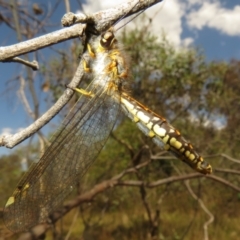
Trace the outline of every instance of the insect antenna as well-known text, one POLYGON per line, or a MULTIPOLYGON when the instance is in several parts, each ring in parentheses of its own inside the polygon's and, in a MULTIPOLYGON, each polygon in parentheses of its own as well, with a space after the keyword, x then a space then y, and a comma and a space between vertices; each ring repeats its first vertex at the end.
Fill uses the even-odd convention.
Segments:
MULTIPOLYGON (((130 10, 119 19, 112 25, 110 29, 117 25, 117 24, 127 16, 134 7, 136 7, 139 2, 139 0, 130 10)), ((116 32, 120 29, 125 26, 130 22, 136 18, 138 16, 143 13, 146 9, 144 9, 138 13, 126 23, 121 26, 114 31, 116 32)), ((109 32, 109 29, 105 31, 104 30, 103 34, 107 32, 108 30, 109 32)))
MULTIPOLYGON (((129 23, 132 21, 145 11, 147 9, 144 9, 138 13, 133 17, 121 26, 114 31, 116 32, 127 25, 129 23)), ((129 13, 125 14, 121 19, 120 17, 119 21, 116 22, 115 25, 127 15, 129 13)), ((134 8, 136 6, 135 4, 134 8)))

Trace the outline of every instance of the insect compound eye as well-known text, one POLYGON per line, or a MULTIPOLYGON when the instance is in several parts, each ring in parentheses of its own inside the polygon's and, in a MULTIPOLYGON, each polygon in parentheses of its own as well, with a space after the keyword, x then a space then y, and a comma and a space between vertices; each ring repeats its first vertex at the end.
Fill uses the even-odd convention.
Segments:
POLYGON ((103 48, 108 49, 109 49, 114 41, 116 41, 115 37, 112 31, 110 31, 103 33, 101 36, 101 38, 100 43, 103 48))

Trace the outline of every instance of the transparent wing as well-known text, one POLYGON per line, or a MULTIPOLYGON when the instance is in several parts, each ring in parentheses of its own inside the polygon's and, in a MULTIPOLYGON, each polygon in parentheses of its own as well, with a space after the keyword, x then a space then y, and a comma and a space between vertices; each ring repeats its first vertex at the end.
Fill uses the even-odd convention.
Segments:
POLYGON ((9 229, 14 232, 18 232, 26 230, 42 222, 46 222, 52 212, 63 203, 63 201, 86 171, 97 156, 104 145, 116 121, 120 105, 116 97, 113 97, 105 93, 106 86, 97 88, 93 85, 87 90, 93 92, 95 97, 82 96, 68 116, 65 119, 61 127, 51 140, 51 144, 37 164, 31 168, 21 180, 13 194, 9 199, 4 210, 4 222, 9 229))

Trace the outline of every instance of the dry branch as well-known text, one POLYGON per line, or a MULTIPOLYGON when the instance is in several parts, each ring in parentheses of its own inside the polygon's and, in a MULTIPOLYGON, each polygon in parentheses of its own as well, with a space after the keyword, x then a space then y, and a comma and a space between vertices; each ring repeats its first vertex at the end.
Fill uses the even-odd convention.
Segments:
POLYGON ((208 226, 212 223, 213 223, 214 220, 214 216, 207 207, 204 203, 204 202, 200 197, 196 195, 190 185, 189 180, 185 181, 185 184, 189 192, 193 198, 197 201, 198 201, 199 204, 202 210, 208 215, 209 219, 205 222, 204 222, 203 226, 204 232, 204 240, 208 240, 209 238, 208 226))
MULTIPOLYGON (((11 58, 43 48, 69 39, 78 37, 83 35, 86 28, 86 24, 77 24, 70 27, 36 38, 23 42, 10 46, 0 48, 0 61, 10 61, 11 58)), ((102 31, 106 30, 114 23, 120 19, 147 8, 161 1, 162 0, 155 0, 143 1, 135 0, 133 1, 127 1, 127 2, 117 6, 116 8, 112 8, 107 10, 101 11, 81 19, 81 21, 86 22, 90 22, 94 27, 97 31, 102 31)), ((69 89, 66 89, 63 94, 55 104, 45 113, 31 125, 20 132, 16 134, 12 135, 6 135, 1 137, 0 142, 0 146, 11 148, 28 138, 51 120, 66 104, 70 99, 73 94, 73 91, 69 89)), ((73 88, 77 87, 82 78, 84 74, 82 61, 80 61, 78 68, 69 86, 73 88)))
MULTIPOLYGON (((97 195, 102 193, 111 188, 122 186, 131 187, 140 187, 144 186, 146 188, 153 188, 172 183, 197 178, 209 178, 213 180, 223 184, 229 187, 238 192, 240 192, 240 188, 219 177, 213 175, 209 175, 205 176, 199 173, 195 173, 187 174, 179 176, 174 176, 163 179, 156 181, 150 182, 131 180, 122 181, 121 179, 127 174, 136 172, 136 170, 144 167, 151 163, 151 161, 147 161, 134 167, 126 169, 126 170, 108 180, 106 180, 100 183, 95 185, 92 189, 78 196, 74 199, 65 204, 62 208, 55 212, 52 216, 52 223, 56 222, 68 213, 68 212, 84 203, 92 202, 97 195)), ((22 234, 19 240, 27 240, 34 239, 40 236, 46 232, 51 226, 50 224, 39 224, 31 229, 31 232, 26 233, 22 234)))
POLYGON ((116 22, 120 19, 124 18, 130 15, 140 11, 148 8, 157 3, 163 0, 151 0, 147 1, 135 0, 133 1, 128 1, 124 3, 120 4, 114 8, 97 12, 91 15, 83 17, 82 13, 79 19, 77 14, 76 16, 75 24, 81 22, 68 28, 62 29, 36 38, 6 47, 0 47, 0 61, 4 61, 23 54, 38 50, 39 49, 47 47, 51 45, 59 43, 67 40, 81 36, 85 30, 85 23, 89 23, 99 32, 105 31, 116 22))
POLYGON ((0 61, 6 61, 6 60, 10 61, 11 58, 27 53, 29 53, 58 43, 74 38, 78 37, 82 35, 85 29, 85 25, 78 24, 68 28, 59 30, 36 38, 5 47, 0 47, 0 61))

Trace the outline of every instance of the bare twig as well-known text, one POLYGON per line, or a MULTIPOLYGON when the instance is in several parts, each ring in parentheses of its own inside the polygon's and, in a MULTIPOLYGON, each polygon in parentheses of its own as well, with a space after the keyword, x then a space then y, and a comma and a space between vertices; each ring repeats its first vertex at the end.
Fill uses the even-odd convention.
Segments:
POLYGON ((228 159, 229 160, 236 163, 240 164, 240 160, 238 159, 233 158, 228 155, 223 153, 224 154, 220 154, 220 156, 221 156, 228 159))
POLYGON ((240 160, 238 159, 233 158, 226 154, 222 153, 223 154, 216 154, 207 156, 206 158, 219 157, 223 157, 233 162, 240 164, 240 160))
MULTIPOLYGON (((73 90, 69 88, 67 88, 59 99, 51 108, 32 124, 20 132, 16 134, 12 135, 7 135, 3 136, 0 140, 0 146, 5 146, 9 148, 11 148, 18 144, 30 136, 51 120, 66 104, 69 100, 73 94, 73 90)), ((77 86, 82 78, 84 74, 83 71, 83 61, 80 61, 79 65, 75 74, 69 86, 73 88, 77 86)))
POLYGON ((142 185, 144 185, 149 188, 153 188, 161 185, 178 181, 182 181, 187 179, 191 179, 203 177, 209 178, 220 183, 221 183, 238 192, 240 192, 240 188, 221 178, 213 175, 202 176, 202 174, 198 173, 193 173, 191 174, 179 176, 175 176, 168 178, 159 180, 154 182, 148 183, 141 181, 132 180, 127 181, 123 181, 118 184, 122 186, 127 186, 138 187, 142 185))
POLYGON ((76 13, 75 18, 75 23, 80 23, 85 22, 94 24, 94 28, 99 32, 105 31, 106 30, 110 27, 112 26, 118 21, 140 11, 146 10, 148 8, 160 2, 162 2, 162 0, 149 0, 145 1, 139 0, 130 0, 132 1, 127 1, 121 4, 120 4, 114 8, 109 9, 98 12, 91 15, 86 16, 86 17, 83 22, 82 15, 82 14, 77 15, 76 13))
POLYGON ((189 192, 194 199, 197 200, 200 206, 203 210, 209 217, 208 221, 205 222, 203 227, 204 231, 204 240, 208 240, 209 239, 208 234, 208 225, 210 225, 214 220, 214 216, 208 209, 205 205, 202 199, 197 196, 193 191, 189 183, 189 180, 187 180, 186 179, 185 184, 189 192))
POLYGON ((68 231, 67 235, 66 235, 64 240, 68 240, 70 237, 73 227, 77 220, 79 214, 79 210, 78 209, 74 215, 71 225, 68 231))
POLYGON ((11 3, 13 17, 15 28, 16 26, 16 30, 18 41, 21 41, 22 39, 20 27, 19 20, 17 5, 15 0, 11 0, 10 3, 11 1, 10 5, 11 3))
MULTIPOLYGON (((10 46, 0 48, 0 61, 6 60, 11 58, 43 48, 55 44, 74 38, 81 36, 85 29, 85 24, 77 24, 67 28, 56 31, 52 33, 23 42, 10 46)), ((142 1, 136 0, 130 1, 120 4, 114 8, 109 9, 98 12, 84 18, 82 14, 80 20, 76 19, 75 23, 79 22, 84 23, 91 23, 98 32, 105 31, 117 21, 122 18, 148 8, 155 4, 160 2, 163 0, 154 0, 142 1)))
POLYGON ((66 12, 70 12, 70 5, 69 0, 65 0, 64 3, 65 1, 66 12))
POLYGON ((215 172, 226 173, 240 175, 240 171, 238 170, 229 169, 225 169, 215 168, 214 170, 215 172))
MULTIPOLYGON (((151 210, 149 203, 147 201, 147 192, 144 185, 140 186, 139 190, 141 197, 142 202, 145 209, 147 213, 149 223, 150 223, 151 228, 153 228, 153 221, 152 217, 151 210)), ((133 166, 135 166, 140 162, 142 155, 143 149, 145 148, 141 148, 139 152, 133 156, 132 159, 133 166)), ((141 176, 140 172, 136 171, 135 174, 138 180, 142 180, 142 176, 141 176)))
POLYGON ((31 68, 35 71, 39 69, 39 66, 37 61, 35 60, 34 60, 31 62, 24 59, 18 57, 14 57, 14 58, 9 59, 2 62, 15 62, 23 64, 31 68))
POLYGON ((161 205, 165 196, 168 194, 168 185, 166 185, 166 187, 164 191, 160 196, 157 202, 156 208, 155 210, 155 214, 152 219, 153 219, 152 228, 150 233, 151 235, 150 234, 151 239, 156 239, 156 236, 158 240, 158 237, 157 237, 159 234, 159 230, 161 226, 159 226, 160 221, 161 209, 161 205))
POLYGON ((27 53, 35 51, 39 49, 47 47, 51 45, 59 43, 67 40, 70 39, 78 37, 82 35, 85 29, 86 25, 79 24, 71 27, 53 32, 40 37, 39 37, 6 47, 0 47, 0 61, 4 61, 17 56, 27 53))
MULTIPOLYGON (((50 34, 7 47, 0 48, 0 61, 4 60, 29 52, 60 42, 61 42, 74 37, 82 36, 85 30, 86 26, 85 24, 77 24, 72 27, 54 32, 50 34)), ((3 136, 0 140, 0 146, 5 146, 9 148, 13 147, 24 140, 30 136, 51 120, 65 105, 71 97, 74 92, 70 89, 66 89, 64 93, 52 108, 50 109, 38 119, 31 125, 22 131, 14 135, 7 135, 3 136)), ((117 21, 119 18, 124 17, 151 6, 152 5, 160 2, 156 0, 143 1, 135 0, 133 1, 129 1, 120 5, 116 8, 103 11, 91 15, 91 19, 96 23, 96 29, 101 30, 107 29, 112 23, 112 21, 117 21)), ((75 75, 69 86, 73 88, 76 87, 83 76, 83 67, 82 69, 83 62, 81 61, 79 65, 75 75)))
MULTIPOLYGON (((19 97, 21 99, 24 106, 28 114, 32 119, 36 119, 36 111, 33 112, 31 108, 29 103, 25 94, 25 79, 21 76, 19 77, 20 83, 20 87, 18 91, 19 97)), ((40 148, 40 152, 43 152, 44 150, 44 142, 46 142, 47 141, 44 136, 41 132, 42 131, 38 131, 37 133, 39 138, 40 148)))
MULTIPOLYGON (((119 186, 124 186, 139 187, 143 186, 146 188, 154 188, 159 186, 181 181, 197 178, 209 178, 213 180, 223 184, 229 187, 238 192, 240 192, 240 188, 236 186, 221 178, 217 177, 213 175, 208 175, 206 176, 199 173, 195 173, 187 174, 180 176, 174 176, 152 182, 139 181, 135 180, 131 180, 121 181, 121 180, 126 174, 135 173, 137 169, 143 168, 145 166, 151 163, 151 161, 147 161, 134 167, 127 169, 119 174, 108 180, 106 180, 100 183, 95 185, 92 189, 80 195, 63 206, 60 210, 55 212, 52 216, 52 223, 54 223, 60 219, 65 215, 71 210, 76 207, 84 203, 92 202, 97 195, 107 190, 107 189, 119 186)), ((37 237, 41 235, 45 232, 50 228, 50 224, 39 224, 31 229, 31 232, 26 233, 21 235, 19 239, 23 240, 29 239, 33 239, 33 237, 37 237)))
POLYGON ((22 102, 24 107, 25 107, 25 111, 27 112, 30 117, 34 119, 34 113, 31 108, 25 94, 25 80, 21 75, 19 78, 20 82, 19 80, 20 84, 20 87, 18 91, 18 93, 19 97, 22 102))

